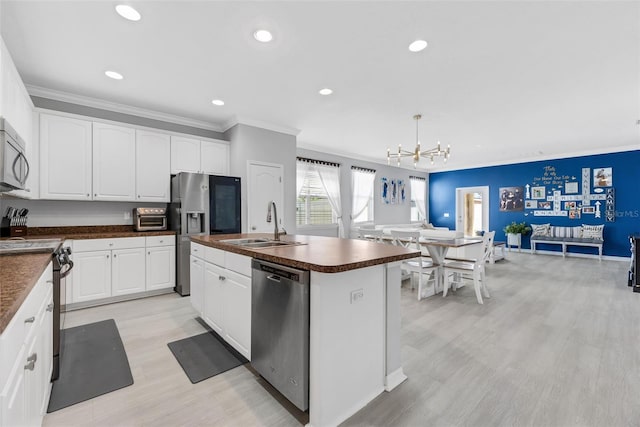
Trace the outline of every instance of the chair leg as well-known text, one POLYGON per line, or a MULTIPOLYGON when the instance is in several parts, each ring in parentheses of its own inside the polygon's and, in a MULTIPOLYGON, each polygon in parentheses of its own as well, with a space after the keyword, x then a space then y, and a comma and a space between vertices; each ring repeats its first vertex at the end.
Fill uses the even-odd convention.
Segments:
POLYGON ((443 289, 443 298, 446 297, 449 286, 449 278, 450 276, 445 272, 444 278, 443 289))
POLYGON ((418 293, 417 298, 419 302, 422 298, 423 290, 423 280, 422 278, 423 274, 420 270, 420 272, 418 272, 418 293))
POLYGON ((490 295, 488 289, 486 285, 486 272, 483 270, 481 273, 481 287, 485 298, 490 298, 490 295))
POLYGON ((479 272, 474 272, 473 277, 475 293, 476 293, 477 300, 479 304, 483 304, 483 301, 480 286, 481 288, 480 279, 479 275, 480 276, 479 272))

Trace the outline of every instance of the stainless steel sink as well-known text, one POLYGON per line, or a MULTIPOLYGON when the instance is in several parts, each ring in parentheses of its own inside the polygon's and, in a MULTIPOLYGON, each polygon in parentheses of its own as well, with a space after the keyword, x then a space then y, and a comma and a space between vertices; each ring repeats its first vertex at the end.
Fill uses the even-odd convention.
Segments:
POLYGON ((248 238, 246 239, 234 239, 220 240, 221 243, 231 244, 232 245, 255 249, 259 249, 276 247, 291 246, 304 245, 304 243, 288 241, 278 241, 265 238, 248 238))

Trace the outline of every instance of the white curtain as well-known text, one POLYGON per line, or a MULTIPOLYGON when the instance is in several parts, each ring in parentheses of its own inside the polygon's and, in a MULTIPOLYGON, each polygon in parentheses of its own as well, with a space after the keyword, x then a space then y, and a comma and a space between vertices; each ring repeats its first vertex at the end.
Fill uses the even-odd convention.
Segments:
POLYGON ((418 211, 422 217, 426 222, 426 180, 410 178, 411 189, 411 193, 414 200, 415 200, 418 211))
POLYGON ((352 207, 351 218, 352 220, 356 218, 360 215, 368 208, 368 204, 372 197, 375 177, 375 172, 356 169, 352 169, 352 207))
POLYGON ((300 196, 301 191, 304 184, 305 178, 307 174, 311 168, 312 164, 308 162, 297 160, 297 167, 296 172, 297 170, 296 189, 296 198, 300 196))
POLYGON ((313 166, 317 172, 323 187, 327 195, 328 199, 337 218, 339 230, 339 237, 344 237, 344 224, 342 218, 342 214, 340 192, 340 171, 339 167, 320 164, 313 164, 313 166))

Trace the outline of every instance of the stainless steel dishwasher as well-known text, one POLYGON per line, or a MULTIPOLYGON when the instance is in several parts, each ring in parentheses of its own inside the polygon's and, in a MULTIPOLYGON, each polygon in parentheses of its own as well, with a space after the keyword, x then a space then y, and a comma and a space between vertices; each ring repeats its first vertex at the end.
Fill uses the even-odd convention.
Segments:
POLYGON ((308 410, 309 394, 309 272, 269 262, 253 259, 252 264, 252 281, 251 364, 258 373, 296 406, 302 410, 308 410))

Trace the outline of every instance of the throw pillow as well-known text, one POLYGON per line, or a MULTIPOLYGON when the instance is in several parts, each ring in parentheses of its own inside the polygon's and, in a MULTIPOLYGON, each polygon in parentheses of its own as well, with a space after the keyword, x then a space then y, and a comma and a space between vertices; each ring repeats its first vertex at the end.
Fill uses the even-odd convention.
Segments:
POLYGON ((436 228, 432 225, 434 224, 428 223, 425 221, 422 226, 425 229, 434 229, 436 228))
POLYGON ((574 226, 576 227, 571 227, 572 229, 571 236, 569 237, 578 238, 582 238, 582 226, 574 226))
POLYGON ((585 238, 598 239, 603 240, 603 234, 604 224, 600 225, 588 225, 582 224, 582 237, 585 238))
POLYGON ((546 223, 548 224, 531 224, 532 232, 532 237, 539 236, 543 236, 547 237, 551 235, 551 228, 550 223, 546 223))

